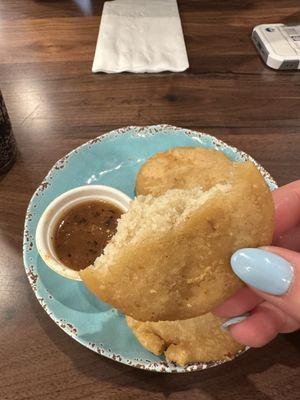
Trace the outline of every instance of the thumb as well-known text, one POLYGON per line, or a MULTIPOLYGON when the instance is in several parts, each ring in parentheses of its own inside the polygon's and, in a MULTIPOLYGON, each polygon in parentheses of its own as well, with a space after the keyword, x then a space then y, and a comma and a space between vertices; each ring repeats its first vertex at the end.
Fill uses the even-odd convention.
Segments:
POLYGON ((262 248, 249 248, 241 249, 234 253, 231 259, 232 268, 236 275, 256 292, 258 295, 277 307, 298 321, 300 321, 300 254, 296 252, 282 248, 270 246, 262 248))

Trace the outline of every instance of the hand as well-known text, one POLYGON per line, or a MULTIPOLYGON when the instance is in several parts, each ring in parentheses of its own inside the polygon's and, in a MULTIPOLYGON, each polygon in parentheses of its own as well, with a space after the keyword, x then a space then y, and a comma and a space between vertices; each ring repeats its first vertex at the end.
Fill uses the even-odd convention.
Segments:
POLYGON ((285 333, 294 331, 300 328, 300 200, 300 180, 281 187, 273 192, 276 213, 275 218, 275 229, 273 241, 274 246, 257 249, 239 249, 231 258, 232 269, 247 285, 214 311, 215 315, 230 318, 224 325, 237 342, 254 347, 261 347, 270 341, 279 333, 285 333))

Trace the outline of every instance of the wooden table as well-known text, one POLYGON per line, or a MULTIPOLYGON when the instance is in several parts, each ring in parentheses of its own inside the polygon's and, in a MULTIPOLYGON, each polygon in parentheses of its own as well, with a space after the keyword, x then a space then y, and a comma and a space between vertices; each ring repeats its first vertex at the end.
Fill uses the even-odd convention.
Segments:
POLYGON ((24 214, 32 193, 55 161, 73 148, 98 135, 121 126, 167 123, 211 133, 251 154, 269 170, 280 185, 299 178, 300 164, 300 72, 274 72, 262 64, 250 40, 251 27, 263 23, 300 21, 299 0, 181 0, 179 4, 190 64, 190 70, 179 74, 136 75, 130 74, 108 75, 103 74, 93 75, 91 69, 103 1, 76 0, 2 0, 0 4, 0 84, 12 122, 20 153, 16 163, 0 182, 0 400, 51 399, 207 399, 300 399, 300 334, 296 333, 279 337, 266 347, 251 351, 232 362, 204 372, 180 375, 167 375, 145 372, 121 365, 97 355, 71 339, 54 324, 38 304, 24 273, 21 248, 24 214))

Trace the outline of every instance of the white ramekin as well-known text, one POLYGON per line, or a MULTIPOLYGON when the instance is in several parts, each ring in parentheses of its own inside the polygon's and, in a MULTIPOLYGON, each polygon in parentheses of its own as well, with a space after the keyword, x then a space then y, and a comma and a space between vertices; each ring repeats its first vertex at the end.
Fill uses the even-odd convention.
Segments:
POLYGON ((97 200, 107 201, 117 206, 125 212, 127 213, 131 199, 124 193, 112 187, 100 185, 86 185, 69 190, 58 197, 49 204, 39 220, 36 231, 36 243, 37 249, 44 262, 55 272, 67 278, 75 280, 81 280, 78 272, 64 265, 58 258, 55 252, 53 242, 54 231, 60 218, 70 209, 83 202, 97 200))

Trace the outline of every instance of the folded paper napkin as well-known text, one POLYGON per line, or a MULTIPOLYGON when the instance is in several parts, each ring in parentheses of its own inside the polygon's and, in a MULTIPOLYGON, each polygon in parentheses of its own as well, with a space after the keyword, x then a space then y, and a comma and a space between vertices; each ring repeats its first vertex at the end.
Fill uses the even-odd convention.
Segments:
POLYGON ((127 71, 136 73, 170 71, 178 72, 186 70, 189 66, 180 19, 176 0, 115 0, 103 3, 104 5, 92 71, 97 72, 116 73, 127 71))

